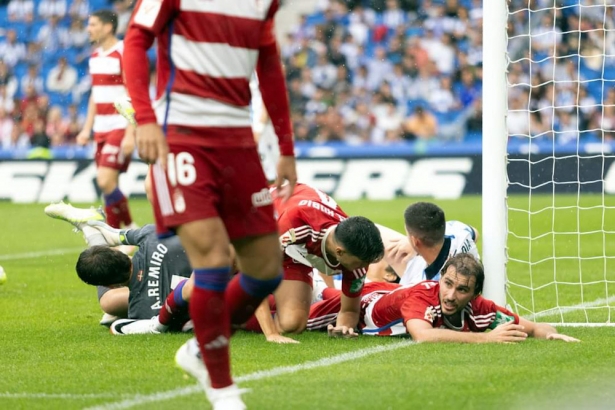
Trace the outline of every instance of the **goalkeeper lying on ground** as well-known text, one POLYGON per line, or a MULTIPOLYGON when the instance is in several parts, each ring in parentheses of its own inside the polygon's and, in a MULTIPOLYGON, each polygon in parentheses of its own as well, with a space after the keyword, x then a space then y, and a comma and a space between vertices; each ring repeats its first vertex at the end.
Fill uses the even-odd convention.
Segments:
MULTIPOLYGON (((118 290, 111 300, 102 307, 115 312, 127 309, 127 318, 115 320, 110 326, 111 332, 116 335, 161 333, 172 330, 191 330, 187 306, 188 296, 191 292, 192 281, 188 281, 192 271, 186 255, 177 235, 160 240, 156 234, 155 225, 146 225, 141 228, 125 230, 115 229, 104 223, 104 215, 96 209, 82 209, 60 202, 46 207, 45 212, 48 216, 71 223, 76 229, 82 232, 89 247, 79 255, 76 267, 77 274, 85 283, 97 286, 100 302, 104 300, 105 296, 118 290), (113 248, 122 245, 133 245, 139 248, 132 258, 113 248)), ((264 334, 267 340, 276 343, 295 343, 292 339, 281 336, 274 329, 264 334)))

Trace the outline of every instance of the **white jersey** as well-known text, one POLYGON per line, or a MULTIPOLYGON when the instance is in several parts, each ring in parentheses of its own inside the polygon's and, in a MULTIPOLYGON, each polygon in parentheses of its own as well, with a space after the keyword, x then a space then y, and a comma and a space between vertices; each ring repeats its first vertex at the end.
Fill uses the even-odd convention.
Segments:
POLYGON ((475 232, 470 226, 458 221, 450 221, 446 223, 444 245, 440 253, 434 262, 428 266, 427 262, 420 256, 416 256, 409 261, 399 283, 402 285, 413 285, 425 280, 439 280, 440 276, 440 271, 449 258, 459 253, 468 253, 480 259, 475 241, 475 232))

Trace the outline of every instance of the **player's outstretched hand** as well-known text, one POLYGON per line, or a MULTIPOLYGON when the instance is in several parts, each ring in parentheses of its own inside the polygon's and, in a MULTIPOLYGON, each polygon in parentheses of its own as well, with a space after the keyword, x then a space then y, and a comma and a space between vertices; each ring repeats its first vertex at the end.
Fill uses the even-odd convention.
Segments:
POLYGON ((270 335, 265 338, 268 342, 280 344, 299 344, 300 342, 296 340, 284 336, 279 334, 274 334, 276 335, 270 335))
POLYGON ((282 198, 283 202, 287 201, 293 193, 297 180, 296 161, 294 156, 281 156, 278 163, 277 172, 277 177, 275 183, 276 189, 277 187, 278 196, 282 198), (284 182, 288 182, 285 185, 284 182))
POLYGON ((355 338, 359 335, 355 332, 353 328, 345 326, 338 326, 334 327, 334 326, 330 324, 327 329, 329 338, 330 337, 355 338))
POLYGON ((549 340, 561 340, 565 342, 580 342, 580 340, 563 334, 556 333, 552 333, 548 335, 547 335, 546 339, 549 340))
POLYGON ((488 342, 497 343, 515 343, 524 341, 528 336, 526 332, 524 332, 524 327, 513 322, 508 322, 500 325, 491 331, 485 334, 488 342))
POLYGON ((139 156, 145 163, 152 164, 158 162, 161 167, 166 171, 167 163, 167 157, 169 150, 168 144, 160 126, 155 123, 147 123, 149 124, 138 125, 136 129, 136 142, 139 156))

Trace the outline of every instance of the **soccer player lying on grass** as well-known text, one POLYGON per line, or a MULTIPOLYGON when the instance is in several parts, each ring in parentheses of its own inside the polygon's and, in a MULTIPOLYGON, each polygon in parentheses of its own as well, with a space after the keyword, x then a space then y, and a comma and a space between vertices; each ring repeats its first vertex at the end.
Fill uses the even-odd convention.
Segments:
MULTIPOLYGON (((417 342, 452 342, 475 343, 500 342, 511 343, 524 341, 528 337, 575 342, 579 340, 559 333, 556 329, 546 323, 535 323, 527 320, 481 296, 484 279, 484 270, 481 262, 471 255, 462 253, 451 257, 444 267, 439 281, 424 281, 412 286, 400 286, 395 284, 374 282, 366 284, 362 294, 360 331, 366 335, 391 336, 408 334, 417 342)), ((339 303, 339 297, 329 292, 329 298, 312 305, 308 328, 313 329, 322 329, 334 320, 339 303)))
MULTIPOLYGON (((64 203, 50 204, 45 210, 46 214, 54 218, 66 221, 82 232, 89 247, 80 254, 76 267, 78 275, 85 283, 98 287, 101 307, 127 311, 127 319, 119 319, 110 324, 111 332, 116 335, 139 334, 156 334, 170 330, 189 329, 188 301, 192 292, 193 280, 188 280, 192 272, 188 259, 177 235, 160 240, 156 234, 154 225, 147 225, 142 228, 123 230, 115 229, 103 222, 104 214, 94 209, 80 209, 64 203), (113 248, 122 245, 133 245, 139 248, 132 258, 113 248), (113 295, 111 299, 104 300, 109 294, 113 295)), ((274 328, 267 328, 265 334, 268 341, 293 344, 294 340, 279 335, 274 328)))
POLYGON ((478 233, 473 227, 458 221, 452 221, 446 222, 444 211, 435 204, 426 202, 418 202, 411 205, 405 210, 404 219, 407 236, 385 227, 378 226, 385 245, 385 256, 380 263, 369 267, 368 277, 374 276, 374 271, 383 271, 390 266, 401 278, 399 284, 404 285, 415 284, 424 280, 438 280, 443 266, 451 256, 461 253, 468 253, 479 259, 478 251, 476 244, 478 233))
POLYGON ((360 312, 360 294, 365 278, 366 268, 369 264, 380 260, 385 250, 379 233, 374 223, 363 217, 348 217, 329 196, 307 185, 298 183, 291 198, 285 202, 273 192, 275 212, 279 215, 278 220, 280 243, 285 253, 283 263, 284 276, 282 282, 274 294, 277 307, 273 320, 266 299, 255 313, 262 326, 270 333, 277 332, 299 333, 305 329, 312 300, 312 277, 314 268, 328 275, 342 274, 342 288, 336 326, 332 326, 332 332, 343 334, 350 332, 357 326, 360 312))

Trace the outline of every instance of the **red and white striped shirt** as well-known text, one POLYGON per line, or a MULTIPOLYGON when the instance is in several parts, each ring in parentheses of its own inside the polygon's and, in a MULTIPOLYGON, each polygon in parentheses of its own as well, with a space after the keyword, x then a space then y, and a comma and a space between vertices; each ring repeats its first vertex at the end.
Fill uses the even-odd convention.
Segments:
POLYGON ((479 295, 466 305, 462 313, 460 326, 452 325, 442 314, 439 296, 440 283, 436 281, 424 281, 412 286, 400 287, 390 292, 373 292, 362 297, 361 308, 363 315, 361 326, 363 334, 385 336, 403 334, 407 333, 406 324, 408 320, 417 319, 426 321, 434 328, 445 328, 458 331, 469 332, 483 332, 505 322, 513 321, 515 325, 519 323, 519 316, 512 312, 479 295))
POLYGON ((118 130, 125 130, 128 124, 127 120, 122 117, 115 109, 113 104, 117 98, 127 94, 123 81, 123 73, 122 66, 123 42, 119 41, 112 47, 106 51, 101 48, 96 49, 91 56, 89 62, 89 68, 92 79, 92 97, 96 107, 96 114, 94 118, 93 130, 96 141, 104 141, 109 133, 118 130))
MULTIPOLYGON (((135 9, 126 38, 127 58, 136 59, 144 48, 149 48, 155 37, 158 41, 157 93, 153 111, 145 94, 145 86, 136 83, 142 74, 142 67, 131 63, 126 66, 128 85, 138 124, 156 121, 169 129, 167 136, 171 141, 210 146, 255 146, 251 130, 249 81, 256 67, 261 64, 259 53, 265 48, 276 44, 273 32, 273 18, 278 6, 278 0, 140 0, 135 9), (208 138, 194 138, 203 135, 208 138)), ((292 149, 292 130, 289 124, 287 130, 281 130, 283 134, 289 134, 292 149)), ((282 89, 276 98, 287 99, 286 90, 282 89)))
POLYGON ((339 223, 348 217, 332 198, 320 191, 305 184, 297 184, 290 199, 285 202, 274 193, 274 207, 278 220, 278 228, 280 236, 280 242, 285 254, 283 263, 285 268, 291 268, 308 273, 314 268, 326 275, 333 275, 342 274, 342 292, 348 297, 358 297, 362 290, 367 269, 361 268, 350 272, 338 263, 334 264, 327 258, 325 247, 327 236, 331 234, 339 223))

